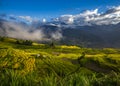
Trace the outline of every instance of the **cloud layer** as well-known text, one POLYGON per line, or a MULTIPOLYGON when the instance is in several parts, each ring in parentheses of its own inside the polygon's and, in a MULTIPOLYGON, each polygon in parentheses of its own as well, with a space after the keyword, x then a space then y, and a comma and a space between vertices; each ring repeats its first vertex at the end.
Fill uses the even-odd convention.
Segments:
POLYGON ((102 13, 100 13, 99 14, 98 9, 92 10, 87 10, 79 14, 73 15, 62 15, 59 17, 54 19, 49 22, 47 22, 45 18, 44 20, 43 18, 42 25, 41 24, 39 19, 30 17, 31 16, 20 16, 8 15, 10 16, 3 14, 5 15, 0 15, 0 19, 8 20, 6 21, 8 22, 4 22, 1 28, 1 24, 0 26, 0 36, 1 34, 3 35, 5 29, 6 36, 11 37, 22 39, 35 40, 45 41, 52 40, 60 40, 62 37, 63 39, 62 32, 57 28, 61 26, 70 26, 68 27, 77 26, 83 26, 102 25, 116 24, 120 23, 120 6, 116 6, 118 7, 113 7, 109 8, 106 12, 102 13), (37 25, 39 26, 41 25, 42 27, 43 24, 48 25, 48 24, 52 26, 57 26, 55 27, 59 30, 50 33, 50 38, 48 39, 46 35, 42 29, 36 29, 37 25), (25 26, 24 24, 25 22, 25 26))
MULTIPOLYGON (((115 24, 120 23, 120 6, 114 6, 108 9, 103 13, 99 13, 98 10, 100 9, 91 10, 87 10, 79 14, 73 15, 70 14, 62 15, 60 17, 52 19, 49 22, 53 24, 56 22, 57 25, 58 23, 58 25, 62 23, 63 25, 63 23, 69 25, 76 25, 80 26, 91 25, 95 24, 96 25, 104 25, 115 24)), ((45 24, 45 23, 49 23, 46 21, 47 20, 43 18, 43 20, 41 20, 38 18, 34 18, 30 16, 19 16, 9 15, 11 16, 4 15, 0 15, 0 19, 2 17, 3 19, 7 19, 8 21, 11 20, 9 21, 26 22, 28 24, 32 24, 37 22, 41 22, 40 21, 45 24)))
POLYGON ((108 9, 107 11, 103 13, 99 13, 98 10, 99 9, 91 10, 87 10, 82 13, 75 15, 63 15, 58 18, 57 19, 58 22, 62 22, 70 25, 77 25, 81 26, 90 25, 96 24, 97 25, 103 25, 116 24, 120 22, 120 6, 116 6, 118 7, 113 7, 108 9))
POLYGON ((18 24, 11 22, 4 22, 3 25, 4 28, 6 33, 6 36, 16 38, 22 39, 35 40, 43 40, 43 39, 45 36, 43 32, 41 31, 43 30, 36 30, 29 27, 26 27, 20 24, 18 24))
POLYGON ((11 22, 3 22, 2 27, 0 27, 0 36, 5 36, 15 38, 29 40, 45 41, 58 40, 60 40, 62 37, 62 33, 58 30, 54 32, 49 33, 50 37, 49 39, 47 36, 48 35, 44 33, 43 29, 37 29, 30 26, 23 25, 23 24, 11 22))

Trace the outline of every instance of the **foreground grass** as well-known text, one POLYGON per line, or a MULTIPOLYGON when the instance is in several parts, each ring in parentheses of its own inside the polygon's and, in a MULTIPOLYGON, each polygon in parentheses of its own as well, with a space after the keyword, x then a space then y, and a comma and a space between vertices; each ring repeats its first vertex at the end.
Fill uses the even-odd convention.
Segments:
POLYGON ((58 46, 52 47, 48 45, 34 43, 30 46, 17 44, 15 39, 6 38, 4 41, 0 41, 0 86, 120 86, 120 50, 118 49, 110 49, 112 48, 100 49, 82 48, 75 46, 58 46), (82 55, 84 51, 85 55, 82 55))

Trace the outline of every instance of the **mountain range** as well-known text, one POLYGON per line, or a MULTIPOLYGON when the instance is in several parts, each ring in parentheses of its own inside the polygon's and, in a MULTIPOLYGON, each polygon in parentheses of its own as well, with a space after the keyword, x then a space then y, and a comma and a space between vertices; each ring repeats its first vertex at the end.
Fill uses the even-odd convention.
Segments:
POLYGON ((0 17, 0 34, 1 36, 5 36, 22 39, 39 41, 40 42, 44 42, 55 41, 60 44, 75 45, 86 47, 99 48, 109 47, 116 48, 120 48, 120 6, 116 7, 113 7, 109 9, 105 12, 103 13, 98 13, 98 9, 92 10, 88 10, 82 13, 75 15, 63 15, 57 18, 50 19, 52 20, 50 21, 46 21, 48 20, 44 19, 41 21, 35 18, 34 19, 29 16, 17 16, 1 14, 0 17))

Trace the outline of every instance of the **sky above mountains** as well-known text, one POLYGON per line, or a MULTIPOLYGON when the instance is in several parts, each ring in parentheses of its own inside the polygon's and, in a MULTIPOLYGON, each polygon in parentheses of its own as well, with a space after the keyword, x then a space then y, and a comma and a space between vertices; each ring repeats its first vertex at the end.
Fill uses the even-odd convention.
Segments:
POLYGON ((30 25, 37 24, 48 24, 52 25, 51 24, 55 26, 57 25, 58 26, 68 26, 66 27, 70 26, 69 27, 81 26, 85 26, 100 25, 105 25, 116 24, 120 23, 120 6, 111 6, 113 7, 109 7, 106 11, 102 13, 103 12, 99 12, 100 9, 91 10, 87 10, 82 12, 78 14, 72 14, 74 15, 70 14, 61 15, 58 17, 52 18, 52 19, 48 21, 48 20, 44 18, 42 19, 37 18, 39 17, 23 16, 8 15, 2 14, 0 15, 0 19, 6 20, 12 22, 19 22, 17 23, 23 22, 30 25))
MULTIPOLYGON (((120 40, 115 38, 119 38, 120 13, 120 0, 0 0, 0 24, 1 22, 0 29, 0 35, 3 36, 11 37, 15 38, 31 40, 50 41, 54 39, 55 40, 61 40, 62 38, 66 38, 66 39, 73 34, 78 34, 74 36, 76 36, 79 38, 73 37, 75 39, 80 39, 79 41, 84 40, 79 37, 79 36, 81 32, 77 32, 77 29, 81 29, 81 25, 86 31, 84 36, 84 33, 83 36, 87 37, 86 40, 89 40, 89 36, 93 38, 91 42, 94 40, 94 37, 96 34, 95 41, 96 44, 96 37, 97 39, 101 38, 101 33, 103 38, 102 42, 103 40, 104 42, 104 36, 106 36, 106 33, 108 34, 106 38, 105 39, 109 43, 110 40, 111 44, 114 40, 120 40), (70 26, 71 33, 70 35, 68 30, 63 33, 64 30, 69 29, 70 26), (94 29, 91 29, 90 33, 86 30, 90 27, 94 29), (71 28, 75 29, 76 31, 71 32, 71 28), (50 31, 49 35, 48 32, 47 33, 45 32, 50 30, 50 31), (51 30, 53 30, 56 29, 55 31, 51 32, 51 30), (68 34, 68 37, 66 36, 64 34, 68 34), (98 28, 97 30, 93 28, 98 28), (103 32, 105 31, 109 31, 107 32, 103 32), (90 35, 93 34, 93 36, 90 35), (88 27, 87 29, 85 28, 88 27), (110 39, 112 38, 113 40, 110 39)), ((116 44, 116 45, 120 46, 119 44, 116 44)), ((78 40, 76 40, 77 44, 78 40)), ((119 43, 119 41, 115 42, 119 43)))
POLYGON ((15 15, 30 16, 42 18, 48 18, 46 19, 50 18, 57 17, 64 14, 79 14, 79 13, 84 11, 87 10, 101 9, 98 11, 103 12, 108 8, 113 6, 117 6, 120 5, 120 0, 0 0, 0 13, 3 14, 15 15))

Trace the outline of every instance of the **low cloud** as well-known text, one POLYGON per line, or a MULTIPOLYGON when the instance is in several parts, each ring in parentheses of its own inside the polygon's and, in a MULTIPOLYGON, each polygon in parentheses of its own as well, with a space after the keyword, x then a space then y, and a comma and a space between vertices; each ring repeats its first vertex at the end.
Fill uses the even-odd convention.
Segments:
POLYGON ((61 31, 57 30, 56 32, 52 33, 51 34, 51 38, 55 40, 61 40, 59 39, 63 38, 61 31))
POLYGON ((43 32, 41 31, 43 30, 34 30, 33 28, 22 26, 24 25, 14 23, 12 22, 5 22, 4 21, 3 26, 5 30, 6 36, 16 38, 22 39, 35 40, 43 40, 43 39, 45 36, 43 32))
POLYGON ((50 33, 51 37, 52 38, 47 38, 47 34, 46 34, 41 30, 43 29, 37 29, 30 26, 26 26, 20 23, 10 22, 3 22, 2 26, 0 26, 0 34, 1 36, 5 36, 15 38, 28 40, 32 40, 45 41, 56 40, 60 40, 62 37, 62 33, 60 31, 52 32, 50 33))

